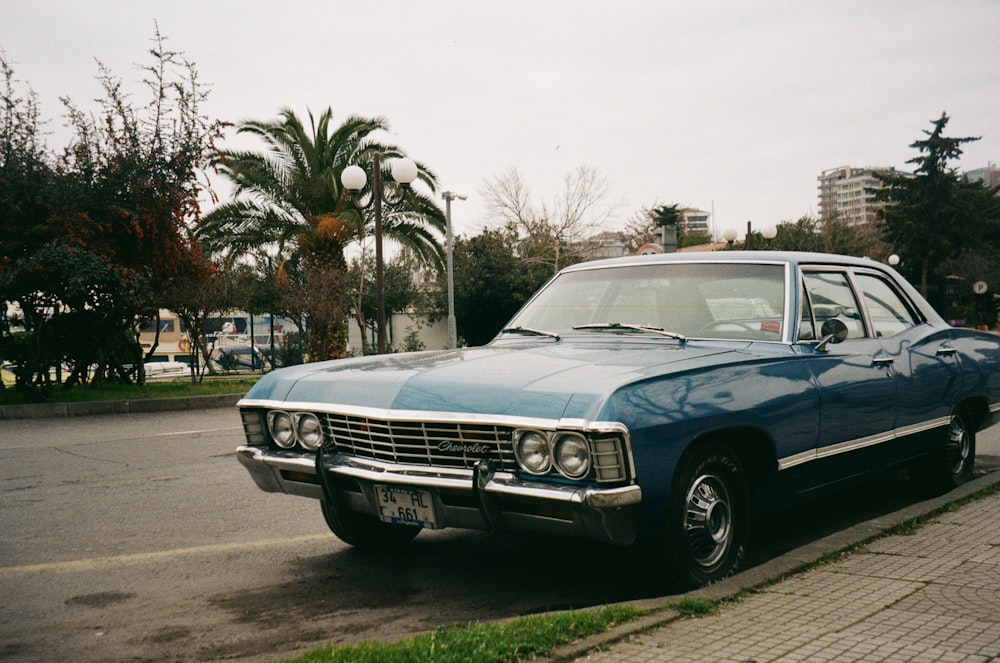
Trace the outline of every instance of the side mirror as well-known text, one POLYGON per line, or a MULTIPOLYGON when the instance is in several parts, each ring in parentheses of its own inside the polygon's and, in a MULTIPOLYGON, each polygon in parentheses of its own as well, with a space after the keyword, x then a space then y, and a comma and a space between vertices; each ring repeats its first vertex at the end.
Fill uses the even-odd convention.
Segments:
POLYGON ((826 351, 827 345, 839 343, 846 339, 849 333, 847 326, 843 321, 837 318, 830 318, 824 322, 821 328, 821 339, 816 348, 817 351, 826 351))

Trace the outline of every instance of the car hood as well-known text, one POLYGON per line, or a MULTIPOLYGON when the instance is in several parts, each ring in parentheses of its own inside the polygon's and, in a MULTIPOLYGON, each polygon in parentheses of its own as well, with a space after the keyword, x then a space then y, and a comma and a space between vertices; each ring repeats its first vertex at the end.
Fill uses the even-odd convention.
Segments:
POLYGON ((286 368, 266 375, 249 392, 245 399, 370 407, 382 409, 464 413, 549 418, 594 418, 607 397, 621 386, 666 373, 681 372, 734 360, 732 354, 746 348, 747 344, 720 346, 672 343, 575 343, 562 341, 530 344, 502 344, 458 350, 412 353, 332 361, 286 368))

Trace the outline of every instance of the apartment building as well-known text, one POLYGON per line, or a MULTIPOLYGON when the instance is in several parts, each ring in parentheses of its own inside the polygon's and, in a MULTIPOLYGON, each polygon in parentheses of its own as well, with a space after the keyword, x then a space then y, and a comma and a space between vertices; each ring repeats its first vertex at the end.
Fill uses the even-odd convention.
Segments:
POLYGON ((684 234, 698 234, 711 235, 712 233, 710 226, 711 212, 693 208, 683 208, 679 210, 680 217, 678 224, 684 234))
POLYGON ((819 185, 819 225, 833 218, 838 218, 846 221, 851 225, 865 224, 875 220, 878 211, 882 204, 876 200, 875 191, 881 187, 881 182, 876 178, 875 173, 896 173, 893 167, 874 167, 854 168, 847 165, 823 171, 818 177, 819 185))
MULTIPOLYGON (((857 168, 844 166, 823 171, 818 177, 819 185, 819 224, 835 217, 845 220, 852 225, 864 224, 873 221, 882 205, 876 198, 875 192, 881 187, 881 182, 875 177, 876 173, 906 174, 891 167, 871 167, 857 168)), ((986 167, 967 171, 964 175, 968 181, 978 181, 987 187, 1000 187, 1000 168, 989 162, 986 167)))

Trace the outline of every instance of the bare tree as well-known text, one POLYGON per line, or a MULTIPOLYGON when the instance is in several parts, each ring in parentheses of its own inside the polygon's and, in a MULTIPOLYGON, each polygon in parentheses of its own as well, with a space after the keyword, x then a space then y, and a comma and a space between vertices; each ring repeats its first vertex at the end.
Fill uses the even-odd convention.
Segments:
POLYGON ((519 226, 529 225, 538 220, 539 211, 532 205, 530 188, 524 180, 520 172, 515 166, 505 173, 486 181, 480 191, 481 198, 486 202, 487 210, 493 223, 498 226, 509 225, 519 226))
POLYGON ((533 248, 531 254, 534 260, 541 260, 552 265, 553 271, 580 258, 581 241, 605 228, 619 207, 619 203, 609 203, 609 179, 596 169, 585 164, 564 176, 562 185, 550 201, 537 202, 519 170, 515 167, 485 183, 479 192, 486 204, 492 227, 513 227, 520 238, 533 248))

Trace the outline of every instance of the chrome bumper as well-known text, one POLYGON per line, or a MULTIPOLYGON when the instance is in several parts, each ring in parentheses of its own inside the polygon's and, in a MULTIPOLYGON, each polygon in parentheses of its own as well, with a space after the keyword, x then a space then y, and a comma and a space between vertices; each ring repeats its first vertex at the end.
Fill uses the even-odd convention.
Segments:
MULTIPOLYGON (((433 496, 440 526, 497 531, 530 532, 577 536, 618 545, 626 545, 635 541, 641 490, 637 485, 604 489, 591 486, 573 486, 524 481, 509 472, 494 472, 485 464, 473 470, 387 464, 336 454, 323 457, 328 484, 335 490, 338 502, 353 511, 377 515, 373 486, 377 483, 425 489, 433 496)), ((323 490, 316 475, 315 456, 310 453, 274 450, 265 447, 244 445, 237 448, 237 457, 261 490, 324 499, 323 490)))

